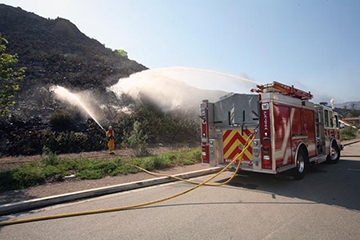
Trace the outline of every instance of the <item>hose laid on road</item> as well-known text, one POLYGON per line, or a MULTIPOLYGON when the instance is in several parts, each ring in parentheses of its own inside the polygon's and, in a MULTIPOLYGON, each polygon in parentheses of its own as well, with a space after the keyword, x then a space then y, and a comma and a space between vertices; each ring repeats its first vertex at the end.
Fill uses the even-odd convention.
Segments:
MULTIPOLYGON (((201 183, 185 179, 171 175, 158 173, 152 172, 145 169, 139 166, 134 165, 130 165, 137 168, 151 175, 161 177, 167 177, 175 179, 181 181, 189 183, 198 185, 201 184, 201 183)), ((202 185, 211 186, 220 186, 225 185, 231 181, 236 175, 236 174, 240 168, 241 163, 240 159, 234 174, 226 181, 221 183, 206 183, 202 185)), ((251 136, 252 135, 248 136, 245 142, 247 143, 251 136)), ((250 143, 249 141, 249 145, 250 145, 252 141, 252 139, 250 143)), ((238 156, 236 159, 240 156, 238 154, 238 156)), ((246 150, 245 148, 243 152, 246 150)))
MULTIPOLYGON (((35 218, 3 222, 0 222, 0 226, 12 225, 16 224, 32 222, 39 221, 54 219, 86 215, 102 213, 118 211, 126 210, 136 208, 147 206, 162 202, 178 197, 187 193, 194 190, 199 187, 206 184, 218 176, 225 171, 234 163, 239 159, 237 170, 238 170, 241 163, 243 154, 251 144, 255 138, 255 134, 251 139, 246 142, 246 145, 240 154, 236 157, 225 167, 215 175, 206 180, 201 183, 196 183, 197 185, 189 189, 174 195, 168 197, 153 201, 145 203, 116 208, 109 209, 105 209, 90 211, 79 212, 64 214, 55 215, 35 218)), ((236 175, 237 171, 235 171, 231 179, 236 175)), ((221 185, 225 185, 222 182, 221 185)), ((230 180, 226 181, 227 182, 230 180)))

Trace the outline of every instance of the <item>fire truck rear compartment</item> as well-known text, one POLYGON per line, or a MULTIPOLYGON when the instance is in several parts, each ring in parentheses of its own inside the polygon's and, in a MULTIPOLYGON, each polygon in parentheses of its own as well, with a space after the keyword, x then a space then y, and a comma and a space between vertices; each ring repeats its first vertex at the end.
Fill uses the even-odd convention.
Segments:
MULTIPOLYGON (((208 140, 209 152, 209 163, 211 166, 226 165, 234 159, 243 149, 248 138, 252 135, 259 124, 259 104, 258 95, 238 94, 233 94, 222 97, 218 102, 208 104, 209 139, 203 138, 203 143, 208 140)), ((254 141, 250 147, 245 151, 241 165, 241 169, 246 170, 260 169, 261 165, 260 142, 257 135, 254 141)))

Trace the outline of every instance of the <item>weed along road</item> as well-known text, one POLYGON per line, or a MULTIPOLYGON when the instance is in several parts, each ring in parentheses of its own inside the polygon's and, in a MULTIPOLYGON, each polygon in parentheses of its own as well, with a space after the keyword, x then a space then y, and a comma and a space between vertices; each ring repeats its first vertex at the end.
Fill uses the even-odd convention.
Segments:
MULTIPOLYGON (((269 175, 253 174, 241 174, 235 177, 231 183, 222 187, 203 186, 182 196, 155 205, 129 210, 25 223, 0 227, 0 239, 160 239, 357 239, 360 235, 360 193, 358 188, 360 184, 360 142, 346 147, 338 164, 333 165, 321 164, 309 169, 304 179, 299 181, 290 180, 285 177, 280 178, 269 175)), ((172 195, 193 187, 189 183, 175 182, 106 196, 59 205, 22 213, 0 217, 1 222, 6 221, 101 209, 114 208, 152 201, 172 195)), ((224 181, 231 176, 232 172, 226 172, 215 181, 224 181)), ((210 176, 204 176, 194 180, 203 181, 210 176)))

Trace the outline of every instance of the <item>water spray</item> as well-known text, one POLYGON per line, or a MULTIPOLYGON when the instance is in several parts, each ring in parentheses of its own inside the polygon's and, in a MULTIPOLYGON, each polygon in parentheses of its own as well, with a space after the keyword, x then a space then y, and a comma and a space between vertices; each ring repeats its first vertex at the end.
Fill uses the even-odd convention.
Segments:
POLYGON ((58 98, 63 101, 65 101, 70 104, 73 105, 74 105, 85 111, 96 123, 99 127, 105 131, 106 131, 99 122, 96 118, 94 113, 92 111, 84 102, 80 97, 75 94, 71 92, 67 89, 63 87, 57 85, 50 88, 50 91, 55 93, 58 98))
POLYGON ((221 76, 222 76, 239 80, 244 81, 251 82, 249 83, 260 84, 253 80, 246 78, 232 75, 224 73, 218 72, 212 70, 200 69, 191 68, 183 67, 172 67, 170 68, 162 68, 154 69, 154 71, 156 71, 179 70, 188 71, 201 72, 215 74, 221 76))
POLYGON ((122 94, 126 94, 137 100, 141 100, 144 96, 153 103, 165 112, 178 109, 183 109, 192 111, 198 108, 198 103, 205 99, 216 101, 222 96, 230 92, 244 93, 250 89, 255 87, 257 83, 249 78, 234 76, 229 74, 208 70, 183 67, 172 67, 168 68, 163 68, 147 70, 135 73, 126 78, 119 79, 118 83, 107 89, 113 92, 119 99, 122 94))

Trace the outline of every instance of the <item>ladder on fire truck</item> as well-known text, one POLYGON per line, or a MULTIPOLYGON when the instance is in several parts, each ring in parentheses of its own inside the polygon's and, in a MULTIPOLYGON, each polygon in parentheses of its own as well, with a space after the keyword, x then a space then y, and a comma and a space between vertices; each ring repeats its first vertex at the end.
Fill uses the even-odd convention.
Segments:
POLYGON ((306 92, 298 89, 293 86, 289 86, 275 81, 272 83, 260 85, 256 85, 258 89, 252 89, 251 92, 264 93, 271 92, 275 92, 284 95, 289 96, 303 100, 309 100, 313 98, 313 96, 310 92, 306 92))

